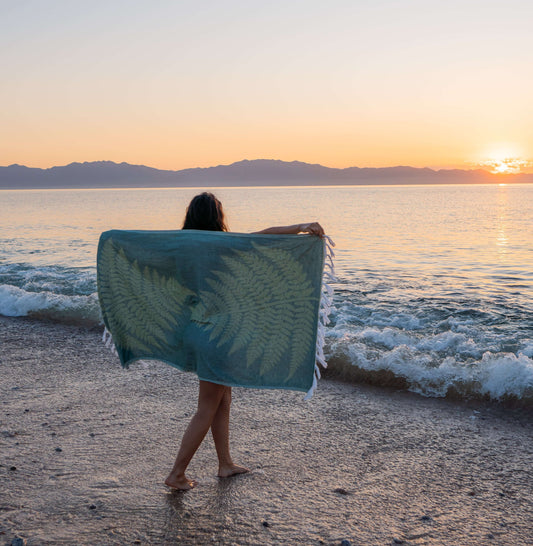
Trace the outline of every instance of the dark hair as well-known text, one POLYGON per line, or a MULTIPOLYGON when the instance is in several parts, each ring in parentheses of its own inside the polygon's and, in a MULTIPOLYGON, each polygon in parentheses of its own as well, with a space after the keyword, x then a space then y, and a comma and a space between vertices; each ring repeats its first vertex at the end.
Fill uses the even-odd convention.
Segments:
POLYGON ((221 202, 211 193, 205 192, 194 197, 191 201, 187 209, 183 227, 182 229, 191 229, 217 231, 228 231, 226 226, 221 202))

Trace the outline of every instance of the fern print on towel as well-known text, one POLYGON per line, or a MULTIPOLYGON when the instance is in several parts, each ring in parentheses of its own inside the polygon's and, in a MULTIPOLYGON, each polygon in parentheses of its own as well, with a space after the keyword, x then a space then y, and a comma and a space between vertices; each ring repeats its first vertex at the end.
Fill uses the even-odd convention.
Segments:
POLYGON ((113 332, 114 341, 126 352, 149 355, 156 354, 164 355, 175 336, 174 332, 183 326, 183 315, 185 299, 193 293, 182 285, 173 277, 166 277, 158 273, 157 269, 148 266, 140 267, 137 260, 129 261, 123 249, 116 246, 110 237, 102 246, 98 265, 107 273, 98 277, 98 288, 100 300, 106 302, 105 313, 109 331, 113 332))
POLYGON ((276 366, 283 366, 287 369, 289 378, 294 374, 305 357, 309 346, 313 341, 316 326, 313 316, 315 305, 312 285, 300 263, 286 250, 252 243, 252 250, 239 251, 221 258, 225 269, 213 272, 213 277, 206 280, 212 291, 201 291, 199 308, 196 316, 203 327, 210 331, 209 341, 217 340, 217 347, 228 346, 228 356, 240 351, 247 369, 255 365, 258 375, 263 376, 276 366))
POLYGON ((200 379, 226 385, 263 388, 281 388, 308 391, 313 382, 317 330, 324 259, 324 240, 306 235, 257 235, 189 230, 169 231, 114 231, 102 233, 98 251, 98 291, 104 322, 111 335, 123 367, 138 359, 158 359, 185 371, 195 371, 200 379))

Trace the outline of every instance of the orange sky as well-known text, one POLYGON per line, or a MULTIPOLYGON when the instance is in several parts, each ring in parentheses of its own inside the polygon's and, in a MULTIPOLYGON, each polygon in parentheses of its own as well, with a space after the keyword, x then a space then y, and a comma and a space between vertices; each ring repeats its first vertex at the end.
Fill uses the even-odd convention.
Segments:
POLYGON ((0 166, 15 163, 44 168, 76 161, 111 160, 171 169, 224 164, 243 159, 270 158, 318 163, 332 167, 401 165, 470 168, 483 161, 510 157, 533 158, 533 71, 529 70, 533 39, 528 23, 533 19, 533 4, 525 1, 485 2, 465 0, 438 4, 419 1, 344 1, 268 2, 102 2, 81 3, 53 0, 45 2, 7 2, 0 4, 0 63, 4 75, 0 91, 0 166))

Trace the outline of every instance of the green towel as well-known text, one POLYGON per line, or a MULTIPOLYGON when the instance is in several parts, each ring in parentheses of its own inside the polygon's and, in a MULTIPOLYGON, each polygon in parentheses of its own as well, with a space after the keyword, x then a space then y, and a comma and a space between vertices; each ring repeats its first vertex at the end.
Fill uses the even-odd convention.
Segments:
POLYGON ((326 246, 324 239, 308 235, 260 235, 190 230, 168 231, 112 231, 104 232, 100 238, 97 260, 98 293, 104 322, 123 366, 139 359, 158 359, 182 370, 195 372, 200 379, 229 386, 288 389, 304 391, 313 390, 318 375, 317 356, 323 364, 323 323, 328 314, 322 310, 323 321, 319 320, 326 246), (317 329, 320 325, 321 329, 317 351, 317 329))

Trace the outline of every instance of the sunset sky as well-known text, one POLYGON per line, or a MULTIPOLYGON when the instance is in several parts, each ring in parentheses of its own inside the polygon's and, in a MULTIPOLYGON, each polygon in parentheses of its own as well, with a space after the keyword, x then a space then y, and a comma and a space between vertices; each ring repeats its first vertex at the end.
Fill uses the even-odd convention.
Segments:
POLYGON ((411 165, 416 167, 467 168, 509 158, 518 160, 518 169, 533 171, 533 121, 533 1, 450 0, 443 2, 427 0, 183 1, 94 0, 90 2, 46 0, 0 0, 0 66, 3 74, 0 89, 0 166, 18 163, 35 167, 48 167, 78 161, 112 160, 169 169, 225 164, 244 159, 269 158, 319 163, 330 167, 411 165))

